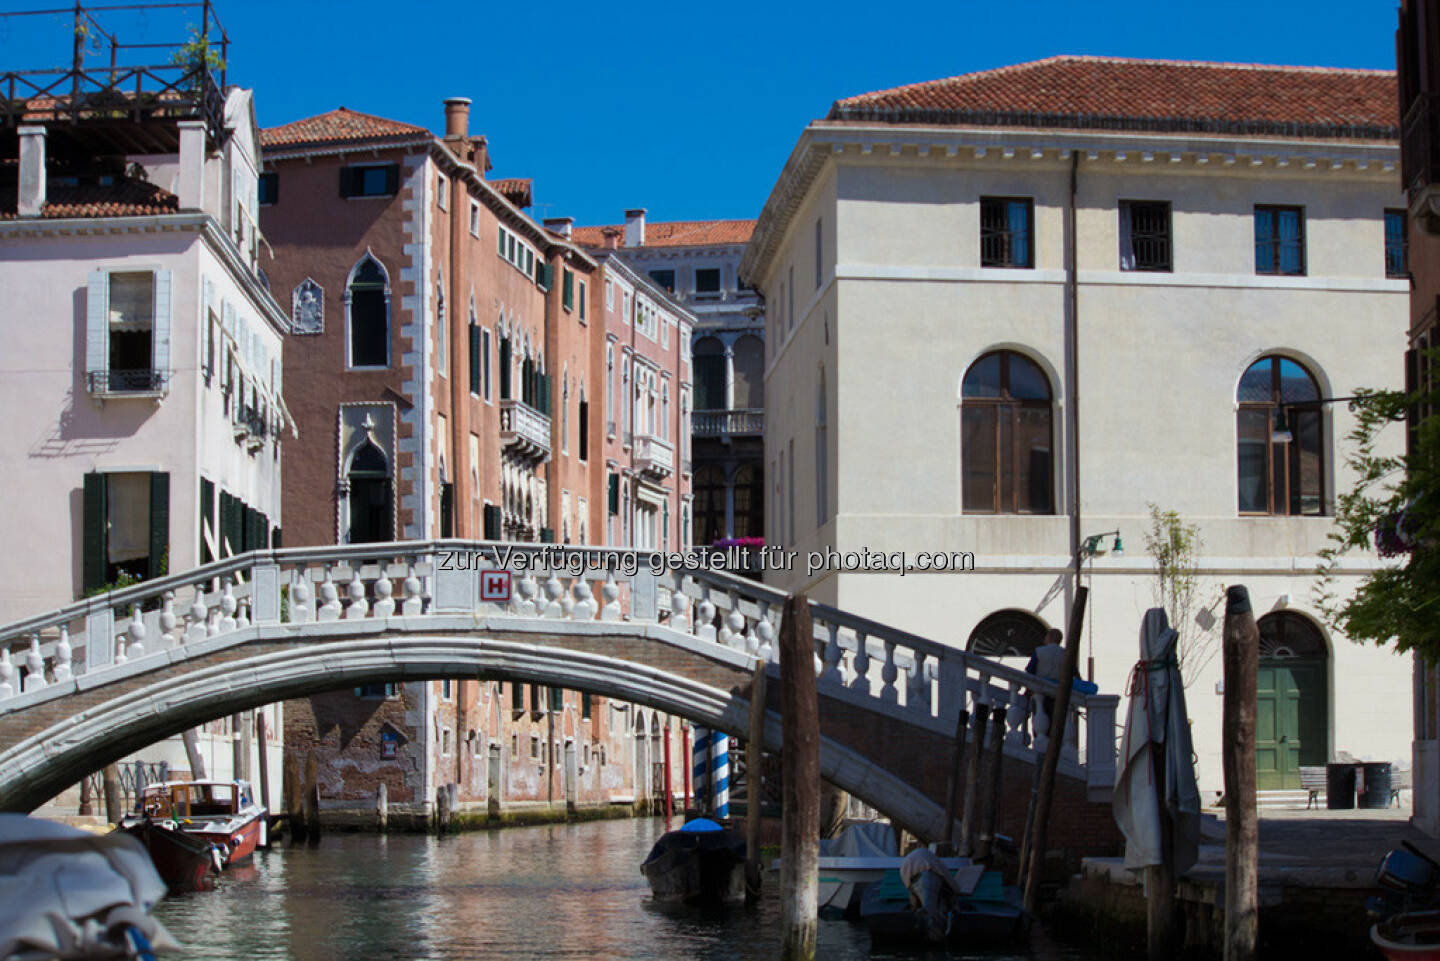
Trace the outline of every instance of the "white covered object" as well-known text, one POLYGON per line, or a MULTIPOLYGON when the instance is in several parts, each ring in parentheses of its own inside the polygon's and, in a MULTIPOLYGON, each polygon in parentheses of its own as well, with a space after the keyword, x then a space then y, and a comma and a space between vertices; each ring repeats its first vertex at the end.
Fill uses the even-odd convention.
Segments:
POLYGON ((99 837, 61 824, 18 814, 0 814, 0 959, 43 957, 74 959, 124 957, 125 929, 133 925, 156 948, 173 948, 177 944, 148 912, 167 891, 145 850, 136 839, 120 832, 99 837))

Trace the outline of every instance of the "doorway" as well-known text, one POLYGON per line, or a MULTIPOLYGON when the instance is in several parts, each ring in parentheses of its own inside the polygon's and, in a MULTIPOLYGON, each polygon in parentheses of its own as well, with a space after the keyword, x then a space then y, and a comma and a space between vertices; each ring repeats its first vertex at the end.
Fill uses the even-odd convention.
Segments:
POLYGON ((1329 650, 1318 628, 1305 616, 1284 610, 1259 618, 1260 650, 1258 667, 1256 757, 1258 790, 1296 790, 1300 788, 1300 766, 1323 766, 1329 758, 1328 741, 1329 700, 1328 687, 1329 650))

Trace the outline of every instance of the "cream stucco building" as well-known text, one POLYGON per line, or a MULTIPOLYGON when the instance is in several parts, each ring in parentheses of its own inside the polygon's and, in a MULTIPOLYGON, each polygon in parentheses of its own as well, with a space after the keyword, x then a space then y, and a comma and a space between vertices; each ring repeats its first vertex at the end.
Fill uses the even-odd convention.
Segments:
MULTIPOLYGON (((1220 631, 1224 585, 1247 585, 1262 625, 1261 788, 1298 788, 1298 765, 1323 763, 1340 753, 1409 765, 1410 658, 1352 643, 1325 624, 1315 601, 1317 552, 1326 545, 1336 496, 1351 486, 1342 443, 1354 420, 1343 399, 1359 388, 1399 386, 1407 304, 1393 73, 1063 57, 845 99, 804 130, 765 206, 740 270, 765 295, 768 319, 766 389, 767 542, 797 551, 793 564, 766 577, 783 587, 955 645, 1024 656, 1046 626, 1065 627, 1078 563, 1090 592, 1081 665, 1105 691, 1124 694, 1155 579, 1144 541, 1151 503, 1200 527, 1200 609, 1190 621, 1189 699, 1203 791, 1220 791, 1220 631), (973 553, 973 572, 921 571, 939 553, 948 566, 963 565, 973 553)), ((1371 555, 1344 558, 1336 587, 1343 592, 1378 561, 1371 555)))

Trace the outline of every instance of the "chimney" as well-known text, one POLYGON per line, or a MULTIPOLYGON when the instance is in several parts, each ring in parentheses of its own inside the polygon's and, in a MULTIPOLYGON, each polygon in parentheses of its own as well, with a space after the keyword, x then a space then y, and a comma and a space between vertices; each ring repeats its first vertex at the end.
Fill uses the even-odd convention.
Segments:
POLYGON ((206 133, 204 121, 178 121, 179 137, 179 169, 175 190, 180 210, 203 210, 206 151, 206 133))
POLYGON ((603 241, 602 245, 604 249, 613 250, 618 249, 621 232, 619 228, 612 226, 608 226, 602 229, 602 233, 603 241))
POLYGON ((20 217, 40 217, 46 202, 47 191, 46 174, 46 128, 37 124, 18 127, 20 164, 18 187, 17 212, 20 217))
POLYGON ((545 228, 568 239, 572 237, 573 231, 574 217, 559 217, 557 218, 546 218, 543 222, 545 228))
POLYGON ((469 109, 472 101, 465 97, 452 97, 444 99, 445 117, 445 139, 465 139, 468 135, 468 127, 469 109))
POLYGON ((646 210, 642 208, 625 210, 625 219, 624 242, 626 247, 642 247, 645 242, 645 220, 646 210))

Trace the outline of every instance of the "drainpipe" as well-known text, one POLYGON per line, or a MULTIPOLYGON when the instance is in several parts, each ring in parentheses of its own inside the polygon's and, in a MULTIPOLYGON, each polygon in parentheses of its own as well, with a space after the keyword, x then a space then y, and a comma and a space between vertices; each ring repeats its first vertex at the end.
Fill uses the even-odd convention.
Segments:
POLYGON ((1081 563, 1079 558, 1081 535, 1081 489, 1078 402, 1078 315, 1077 230, 1076 215, 1079 150, 1072 150, 1070 155, 1069 188, 1065 222, 1066 246, 1065 318, 1066 326, 1066 381, 1068 389, 1067 420, 1070 443, 1070 511, 1069 539, 1070 561, 1074 568, 1074 585, 1078 588, 1081 575, 1081 563))

